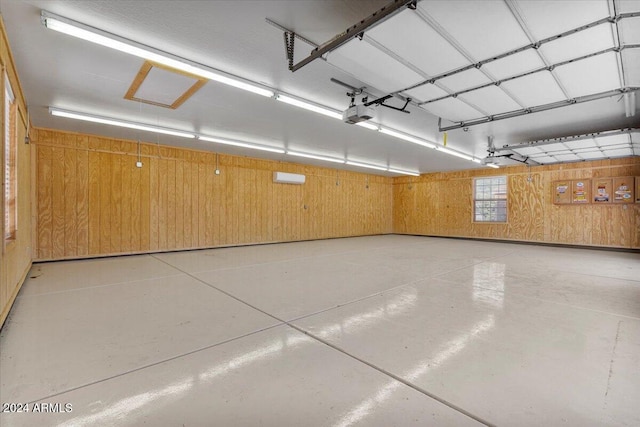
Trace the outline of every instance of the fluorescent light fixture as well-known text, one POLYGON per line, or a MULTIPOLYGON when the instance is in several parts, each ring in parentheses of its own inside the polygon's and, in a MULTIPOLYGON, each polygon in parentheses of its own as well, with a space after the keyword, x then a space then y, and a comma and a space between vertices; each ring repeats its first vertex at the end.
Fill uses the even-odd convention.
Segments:
POLYGON ((350 161, 346 161, 346 164, 349 165, 359 167, 372 169, 384 171, 387 171, 388 169, 389 168, 385 167, 373 165, 362 163, 350 161))
POLYGON ((272 97, 274 92, 257 84, 210 68, 132 41, 48 12, 42 11, 42 22, 49 29, 56 31, 94 43, 135 56, 208 79, 212 80, 267 97, 272 97))
POLYGON ((335 158, 328 157, 317 155, 304 153, 292 151, 287 151, 286 154, 294 156, 307 158, 325 161, 344 164, 345 162, 344 160, 335 158))
POLYGON ((52 107, 49 107, 49 111, 51 115, 56 116, 80 120, 115 126, 139 130, 165 134, 175 136, 187 138, 195 138, 194 134, 166 128, 156 126, 140 124, 138 123, 104 117, 64 110, 52 107))
POLYGON ((363 122, 359 122, 355 125, 371 130, 374 130, 376 131, 380 128, 376 125, 371 123, 363 122))
POLYGON ((379 131, 384 134, 411 142, 429 148, 436 148, 436 145, 418 138, 383 127, 380 127, 379 131))
POLYGON ((473 157, 469 155, 452 150, 447 148, 441 147, 438 146, 437 149, 438 151, 454 156, 458 157, 463 159, 472 161, 473 157))
POLYGON ((197 137, 199 140, 213 142, 226 145, 230 145, 234 146, 265 151, 276 153, 284 154, 286 150, 276 148, 259 145, 236 141, 221 138, 202 136, 197 137))
POLYGON ((389 168, 387 171, 393 173, 405 175, 415 176, 419 176, 421 175, 417 172, 405 171, 402 170, 389 168))
POLYGON ((305 101, 285 95, 280 94, 275 98, 279 101, 311 111, 330 117, 337 119, 342 120, 342 113, 335 111, 334 110, 305 101))
POLYGON ((497 168, 495 169, 499 168, 499 166, 495 164, 490 163, 485 165, 492 168, 497 168))
POLYGON ((482 163, 482 160, 477 158, 472 158, 472 162, 480 164, 482 163))

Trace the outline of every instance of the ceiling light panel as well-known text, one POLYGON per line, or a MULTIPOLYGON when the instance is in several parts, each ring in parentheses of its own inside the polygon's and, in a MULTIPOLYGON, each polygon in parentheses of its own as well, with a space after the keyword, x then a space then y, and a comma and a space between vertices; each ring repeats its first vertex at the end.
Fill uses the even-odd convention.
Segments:
POLYGON ((483 73, 475 68, 474 68, 458 73, 457 73, 439 80, 438 82, 453 92, 457 92, 479 86, 484 84, 491 83, 491 80, 483 73))
POLYGON ((370 30, 366 34, 430 76, 434 76, 469 64, 465 57, 423 20, 413 10, 407 9, 370 30))
POLYGON ((540 47, 540 51, 550 63, 557 63, 614 47, 613 29, 611 24, 605 23, 555 40, 544 44, 540 47))
POLYGON ((404 92, 405 94, 413 99, 423 102, 449 95, 449 93, 434 84, 428 83, 414 89, 404 92))
POLYGON ((370 164, 353 161, 346 161, 346 164, 352 166, 377 170, 386 171, 389 169, 385 166, 374 165, 370 164))
POLYGON ((608 2, 603 0, 596 1, 592 0, 573 0, 569 1, 547 0, 517 0, 516 5, 532 35, 538 40, 546 38, 564 32, 609 16, 608 2))
POLYGON ((563 92, 557 84, 549 71, 543 71, 502 83, 502 85, 524 105, 530 107, 561 101, 565 99, 563 92))
POLYGON ((271 90, 249 81, 187 60, 176 56, 132 41, 45 11, 41 11, 42 21, 47 28, 56 31, 94 43, 179 70, 207 79, 212 80, 267 97, 275 95, 271 90))
POLYGON ((618 28, 620 29, 621 43, 624 44, 640 44, 640 16, 636 17, 627 18, 623 19, 618 22, 618 28))
POLYGON ((380 127, 379 132, 387 135, 397 138, 419 145, 424 146, 428 148, 436 148, 435 144, 432 143, 405 133, 400 132, 390 129, 384 127, 380 127))
POLYGON ((482 60, 528 44, 529 40, 504 2, 488 1, 465 0, 463 1, 424 1, 418 2, 418 9, 432 18, 442 27, 477 60, 482 60), (492 31, 498 27, 501 31, 492 31))
POLYGON ((340 163, 344 164, 345 160, 332 157, 329 157, 321 155, 306 153, 295 151, 287 151, 286 154, 288 155, 312 159, 324 161, 336 163, 340 163))
POLYGON ((195 138, 194 134, 178 130, 123 120, 94 115, 90 114, 59 109, 53 107, 49 107, 49 111, 51 115, 61 117, 113 126, 139 130, 158 133, 181 137, 188 138, 195 138))
POLYGON ((527 72, 542 68, 545 66, 538 53, 532 49, 527 49, 527 50, 505 57, 501 59, 484 64, 482 68, 498 80, 517 75, 527 72))
POLYGON ((380 50, 365 41, 355 38, 328 54, 327 61, 331 64, 355 76, 360 80, 377 89, 389 93, 394 92, 424 81, 423 77, 380 50))
MULTIPOLYGON (((626 49, 622 51, 622 59, 624 66, 624 72, 625 84, 628 86, 640 86, 640 49, 626 49)), ((636 112, 640 107, 638 104, 636 107, 636 112)), ((636 101, 640 104, 640 98, 636 101)), ((640 95, 636 95, 637 97, 640 95)))
POLYGON ((285 95, 279 94, 276 99, 281 102, 324 115, 332 118, 342 120, 342 115, 340 112, 332 110, 328 108, 311 103, 300 99, 285 95))
POLYGON ((480 108, 485 112, 490 115, 512 111, 520 109, 522 107, 518 104, 503 91, 498 86, 493 85, 484 88, 459 95, 460 99, 467 101, 480 108))
POLYGON ((286 150, 279 148, 271 147, 239 141, 230 140, 223 138, 211 137, 203 136, 199 136, 198 139, 205 141, 234 146, 252 149, 270 152, 284 154, 286 150))
POLYGON ((482 117, 485 115, 470 106, 459 100, 454 98, 448 98, 446 99, 422 105, 421 107, 438 117, 446 119, 453 122, 457 122, 482 117))

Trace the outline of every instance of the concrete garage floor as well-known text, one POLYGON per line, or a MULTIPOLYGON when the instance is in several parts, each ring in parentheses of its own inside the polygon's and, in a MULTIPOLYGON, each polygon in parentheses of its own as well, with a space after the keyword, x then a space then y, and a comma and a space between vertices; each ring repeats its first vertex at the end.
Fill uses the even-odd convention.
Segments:
POLYGON ((30 413, 1 414, 1 426, 65 425, 238 426, 316 426, 499 425, 640 426, 640 254, 408 236, 390 235, 37 264, 33 268, 0 335, 1 402, 30 403, 30 413), (33 413, 33 403, 71 403, 72 412, 33 413))

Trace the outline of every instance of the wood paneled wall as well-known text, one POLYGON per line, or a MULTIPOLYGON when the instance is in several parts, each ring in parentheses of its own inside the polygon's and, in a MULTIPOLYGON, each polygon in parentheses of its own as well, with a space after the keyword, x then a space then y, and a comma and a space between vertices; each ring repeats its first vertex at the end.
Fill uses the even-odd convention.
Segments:
POLYGON ((215 174, 217 154, 143 143, 141 148, 143 168, 135 167, 137 147, 135 142, 37 128, 32 135, 32 144, 37 147, 36 166, 37 216, 36 227, 38 260, 87 257, 104 255, 250 244, 390 233, 392 229, 392 179, 379 176, 228 155, 218 155, 219 175, 215 174), (274 184, 272 176, 274 171, 306 174, 306 183, 302 185, 274 184))
MULTIPOLYGON (((4 322, 31 265, 32 253, 31 215, 32 161, 31 151, 32 147, 23 143, 26 134, 27 124, 27 111, 25 101, 15 68, 3 22, 0 15, 0 64, 1 68, 0 79, 4 80, 5 71, 12 86, 17 105, 17 164, 17 232, 14 240, 4 242, 4 217, 5 213, 4 190, 0 195, 0 328, 4 322)), ((4 135, 4 86, 0 92, 0 115, 2 122, 0 129, 1 135, 4 135)), ((4 137, 0 137, 2 144, 0 170, 4 178, 4 162, 5 145, 4 137)))
POLYGON ((564 179, 589 179, 601 177, 640 176, 640 157, 533 167, 529 170, 526 166, 505 167, 499 170, 488 169, 426 174, 419 177, 402 177, 394 179, 393 202, 394 233, 407 234, 500 239, 564 244, 630 248, 640 248, 640 204, 626 205, 613 204, 601 205, 554 205, 552 197, 552 181, 564 179), (473 178, 494 175, 506 175, 508 179, 508 222, 504 224, 490 223, 473 223, 472 218, 473 178))

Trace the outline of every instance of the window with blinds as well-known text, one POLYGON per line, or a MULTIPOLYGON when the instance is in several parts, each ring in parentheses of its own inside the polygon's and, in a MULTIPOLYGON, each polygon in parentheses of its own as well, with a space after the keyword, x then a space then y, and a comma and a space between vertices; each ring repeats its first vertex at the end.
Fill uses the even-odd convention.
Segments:
POLYGON ((474 222, 507 222, 507 187, 506 176, 494 176, 496 177, 478 178, 474 178, 474 222))
POLYGON ((4 112, 4 131, 3 133, 4 143, 4 234, 5 240, 11 240, 15 239, 17 228, 17 135, 16 122, 17 108, 14 95, 9 82, 5 75, 4 112))

